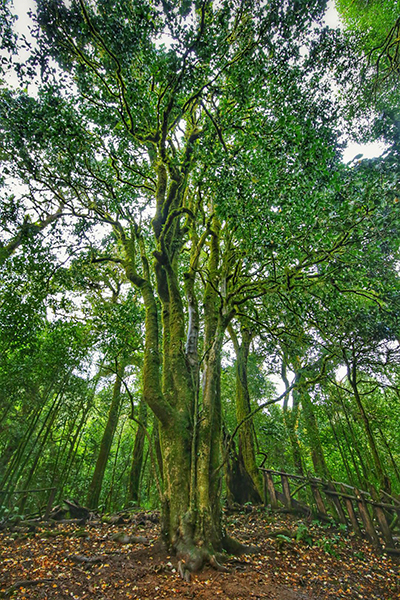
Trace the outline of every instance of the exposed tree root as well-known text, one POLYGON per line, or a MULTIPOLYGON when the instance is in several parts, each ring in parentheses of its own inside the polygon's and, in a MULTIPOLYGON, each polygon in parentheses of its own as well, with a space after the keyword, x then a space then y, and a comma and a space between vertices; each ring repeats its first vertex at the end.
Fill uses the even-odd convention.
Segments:
POLYGON ((229 569, 218 562, 216 555, 213 555, 210 557, 209 564, 218 571, 223 572, 229 572, 229 569))
POLYGON ((190 582, 191 578, 191 574, 188 568, 186 568, 186 564, 182 561, 178 561, 178 573, 181 578, 188 582, 190 582))
POLYGON ((222 541, 222 547, 228 554, 232 555, 239 556, 243 554, 256 554, 260 552, 260 549, 256 546, 248 546, 229 536, 225 536, 222 541))
POLYGON ((204 546, 197 546, 192 542, 182 540, 177 543, 176 548, 177 555, 179 559, 178 570, 179 575, 186 581, 190 581, 190 573, 200 571, 204 564, 209 563, 211 556, 210 552, 204 546))
POLYGON ((148 545, 149 544, 149 540, 143 536, 141 536, 129 535, 123 532, 118 532, 112 536, 112 539, 117 542, 121 544, 144 544, 148 545))
POLYGON ((4 592, 0 593, 0 598, 7 598, 11 596, 21 587, 25 588, 35 586, 40 584, 54 581, 54 578, 45 578, 47 579, 28 580, 24 580, 18 581, 5 590, 4 592))
POLYGON ((72 561, 77 563, 92 564, 100 563, 104 560, 109 560, 109 556, 93 556, 89 557, 81 555, 71 555, 70 558, 72 561))
POLYGON ((176 552, 179 559, 178 570, 180 577, 186 581, 190 581, 192 573, 200 571, 204 565, 208 564, 219 572, 230 572, 222 563, 226 561, 229 555, 240 555, 245 554, 258 553, 259 549, 254 546, 247 546, 226 535, 222 540, 221 549, 227 552, 227 554, 217 551, 210 545, 196 545, 193 541, 181 540, 176 544, 176 552))

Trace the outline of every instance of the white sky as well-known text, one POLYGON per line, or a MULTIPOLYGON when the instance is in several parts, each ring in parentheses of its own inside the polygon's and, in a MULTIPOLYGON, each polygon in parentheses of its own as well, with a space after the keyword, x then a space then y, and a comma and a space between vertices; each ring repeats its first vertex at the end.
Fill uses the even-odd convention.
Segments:
MULTIPOLYGON (((343 154, 343 162, 348 163, 358 154, 362 154, 364 158, 371 158, 379 156, 384 152, 385 148, 384 144, 377 142, 373 142, 365 144, 359 144, 351 142, 353 143, 349 143, 343 154)), ((328 8, 324 20, 325 24, 332 28, 341 28, 341 21, 335 7, 335 0, 328 0, 328 8)))
POLYGON ((27 15, 30 10, 36 11, 36 4, 34 0, 13 0, 14 11, 19 17, 15 25, 15 28, 18 33, 23 34, 29 36, 29 32, 28 25, 30 20, 27 15))
POLYGON ((328 3, 328 8, 324 20, 325 24, 332 28, 335 28, 340 27, 341 23, 340 19, 335 7, 335 3, 334 0, 329 0, 328 3))

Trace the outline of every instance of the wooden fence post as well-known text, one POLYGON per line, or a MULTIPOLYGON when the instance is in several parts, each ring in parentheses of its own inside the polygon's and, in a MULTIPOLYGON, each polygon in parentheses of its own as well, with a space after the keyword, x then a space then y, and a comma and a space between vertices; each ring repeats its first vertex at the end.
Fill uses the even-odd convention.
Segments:
POLYGON ((363 521, 367 536, 370 540, 375 546, 380 547, 380 543, 368 511, 368 508, 364 499, 362 495, 359 490, 355 489, 356 497, 359 510, 361 517, 363 521))
POLYGON ((329 517, 323 501, 322 498, 321 494, 316 484, 311 482, 310 483, 311 489, 317 506, 318 512, 325 517, 329 517))
POLYGON ((347 524, 347 520, 341 504, 340 499, 337 494, 335 487, 332 482, 327 482, 327 489, 325 492, 329 496, 331 501, 333 504, 337 514, 340 523, 347 524), (332 494, 329 493, 332 492, 332 494))
POLYGON ((272 477, 270 473, 271 472, 265 471, 265 476, 267 484, 267 486, 272 508, 278 508, 278 503, 275 489, 272 477))
POLYGON ((285 504, 288 509, 292 509, 292 502, 290 494, 290 488, 288 478, 286 475, 281 474, 282 492, 283 490, 284 502, 285 504))
POLYGON ((343 497, 350 520, 353 529, 355 533, 358 537, 362 537, 362 535, 356 515, 353 506, 352 501, 343 485, 339 486, 343 494, 343 497))
MULTIPOLYGON (((265 507, 269 501, 272 508, 276 510, 282 502, 289 510, 298 511, 308 515, 312 512, 309 507, 296 500, 291 494, 289 479, 301 480, 302 484, 294 489, 293 496, 305 485, 309 485, 314 499, 318 514, 322 520, 330 521, 332 512, 339 522, 351 526, 355 534, 360 537, 366 536, 378 549, 382 549, 381 542, 383 538, 385 549, 388 553, 400 555, 400 550, 388 523, 388 514, 400 514, 400 500, 382 491, 389 502, 383 502, 377 490, 371 486, 370 492, 364 492, 352 486, 336 481, 325 481, 308 473, 306 478, 282 472, 263 468, 263 489, 265 497, 265 507), (280 476, 282 491, 277 490, 273 477, 280 476), (321 492, 321 486, 325 496, 321 492), (367 505, 371 503, 371 508, 367 505)), ((49 497, 49 506, 51 505, 49 497)))
POLYGON ((372 508, 377 520, 385 542, 386 546, 393 549, 395 545, 389 525, 388 525, 384 511, 382 507, 378 505, 380 499, 379 495, 373 486, 371 486, 371 493, 372 497, 376 502, 372 502, 372 508))

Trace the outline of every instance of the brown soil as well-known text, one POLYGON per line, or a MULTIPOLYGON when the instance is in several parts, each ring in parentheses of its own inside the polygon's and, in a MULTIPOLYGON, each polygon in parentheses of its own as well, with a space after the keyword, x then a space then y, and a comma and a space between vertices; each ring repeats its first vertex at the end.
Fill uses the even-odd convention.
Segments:
POLYGON ((137 513, 127 522, 116 525, 88 523, 83 527, 76 524, 43 525, 34 532, 20 530, 0 533, 0 597, 10 597, 22 600, 63 599, 118 600, 122 599, 153 600, 169 599, 226 600, 320 600, 337 599, 394 600, 400 598, 399 564, 387 555, 376 553, 369 544, 335 528, 327 528, 315 523, 302 521, 293 516, 269 515, 262 510, 227 517, 228 532, 246 544, 258 544, 261 553, 227 560, 228 573, 217 571, 210 567, 193 576, 189 583, 179 578, 177 557, 168 555, 158 542, 158 525, 154 523, 154 513, 137 513), (120 544, 112 537, 119 532, 145 537, 149 542, 120 544))

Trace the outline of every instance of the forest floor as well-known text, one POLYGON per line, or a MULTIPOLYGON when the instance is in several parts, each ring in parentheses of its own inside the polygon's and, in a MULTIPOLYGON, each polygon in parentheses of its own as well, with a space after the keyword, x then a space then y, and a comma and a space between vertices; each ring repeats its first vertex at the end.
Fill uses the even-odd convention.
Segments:
POLYGON ((125 523, 113 524, 87 522, 84 526, 73 523, 43 524, 33 532, 7 531, 0 533, 0 597, 22 600, 61 599, 116 600, 124 599, 219 600, 259 599, 280 600, 320 600, 337 599, 394 600, 400 598, 400 569, 398 560, 376 552, 371 545, 340 528, 298 518, 292 515, 274 514, 255 509, 226 516, 228 533, 245 543, 258 545, 261 553, 228 560, 226 564, 230 572, 219 572, 208 566, 187 582, 180 578, 177 558, 167 554, 158 541, 159 531, 157 513, 135 512, 125 523), (120 544, 115 539, 119 532, 135 537, 135 543, 120 544))

